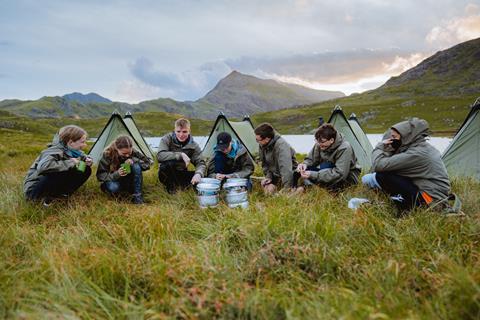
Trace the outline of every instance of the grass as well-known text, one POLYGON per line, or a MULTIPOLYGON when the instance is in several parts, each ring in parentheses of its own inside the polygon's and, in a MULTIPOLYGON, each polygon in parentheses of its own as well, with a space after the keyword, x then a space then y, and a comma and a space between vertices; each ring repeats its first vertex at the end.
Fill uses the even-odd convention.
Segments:
POLYGON ((113 201, 101 193, 94 176, 67 202, 59 202, 46 209, 24 201, 21 190, 23 178, 28 168, 50 137, 17 132, 13 130, 0 130, 0 248, 0 318, 136 319, 196 318, 303 319, 400 319, 477 319, 480 315, 480 204, 480 183, 454 179, 452 188, 464 199, 465 218, 446 217, 436 213, 419 210, 402 219, 396 219, 386 198, 356 186, 336 195, 317 189, 299 197, 283 195, 264 198, 256 184, 250 198, 250 208, 246 210, 229 209, 223 203, 218 208, 199 210, 193 191, 182 192, 174 196, 168 195, 157 181, 155 168, 145 173, 146 206, 139 206, 113 201), (353 196, 366 196, 377 203, 355 212, 347 208, 347 200, 353 196))

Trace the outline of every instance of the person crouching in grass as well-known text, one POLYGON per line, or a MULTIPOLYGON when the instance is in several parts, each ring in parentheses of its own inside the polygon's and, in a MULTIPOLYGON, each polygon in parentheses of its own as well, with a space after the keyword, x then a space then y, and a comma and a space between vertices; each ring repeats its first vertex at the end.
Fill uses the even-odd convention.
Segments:
MULTIPOLYGON (((247 150, 238 140, 232 138, 228 132, 222 132, 217 135, 217 143, 214 149, 215 152, 213 157, 209 161, 207 167, 207 176, 210 178, 215 178, 222 181, 225 179, 234 178, 240 178, 249 179, 253 172, 254 170, 254 163, 247 150)), ((250 180, 248 180, 248 188, 250 191, 252 186, 250 180)))
MULTIPOLYGON (((315 184, 333 191, 339 191, 344 188, 358 183, 361 170, 353 149, 349 142, 345 140, 342 134, 338 132, 332 125, 327 123, 319 127, 315 133, 315 137, 316 143, 303 162, 297 167, 304 181, 305 186, 307 186, 315 184)), ((303 191, 303 187, 298 187, 297 192, 303 191)))
POLYGON ((260 159, 262 163, 262 168, 265 178, 260 181, 265 194, 274 194, 280 187, 287 191, 295 191, 300 174, 296 171, 297 163, 295 150, 291 147, 285 139, 279 135, 269 123, 262 123, 254 131, 259 148, 260 159))
POLYGON ((86 147, 87 133, 84 129, 74 125, 68 125, 61 128, 50 146, 41 152, 28 171, 24 181, 24 193, 27 200, 43 200, 43 205, 46 206, 50 205, 51 201, 57 198, 65 198, 73 193, 85 183, 91 174, 92 159, 84 154, 82 150, 86 147))
POLYGON ((98 181, 102 182, 101 186, 101 190, 113 196, 123 193, 131 194, 133 204, 144 204, 142 193, 143 179, 142 171, 149 170, 152 160, 133 148, 133 140, 128 136, 118 136, 105 150, 99 163, 96 175, 98 181))

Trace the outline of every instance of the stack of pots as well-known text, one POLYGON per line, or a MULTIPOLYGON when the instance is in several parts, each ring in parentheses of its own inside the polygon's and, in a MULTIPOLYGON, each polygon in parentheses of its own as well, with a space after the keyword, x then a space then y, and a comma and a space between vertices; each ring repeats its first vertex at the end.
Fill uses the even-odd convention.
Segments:
POLYGON ((197 197, 201 208, 216 207, 219 201, 219 197, 220 185, 221 181, 216 179, 208 178, 202 178, 200 182, 196 185, 197 191, 197 197))

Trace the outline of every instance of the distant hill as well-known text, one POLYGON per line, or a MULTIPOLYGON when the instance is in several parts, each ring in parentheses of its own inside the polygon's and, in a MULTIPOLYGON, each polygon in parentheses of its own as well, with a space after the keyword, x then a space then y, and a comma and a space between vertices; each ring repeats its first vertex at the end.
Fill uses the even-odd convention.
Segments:
POLYGON ((180 114, 193 118, 215 119, 221 111, 231 117, 241 117, 246 114, 253 114, 260 111, 275 110, 308 104, 338 97, 345 96, 340 92, 324 91, 311 89, 301 86, 283 83, 272 80, 264 80, 234 71, 222 80, 204 97, 196 101, 178 101, 168 98, 161 98, 142 102, 138 104, 130 104, 111 101, 95 93, 84 94, 78 93, 73 93, 58 97, 44 97, 40 99, 31 101, 11 100, 0 101, 0 110, 8 111, 18 115, 39 118, 60 118, 64 117, 79 118, 92 118, 106 116, 115 110, 122 112, 166 112, 180 114))
POLYGON ((220 110, 228 116, 241 117, 246 114, 254 114, 260 112, 278 110, 301 105, 305 105, 345 96, 343 92, 333 91, 316 90, 297 85, 289 84, 273 80, 265 80, 233 71, 228 76, 223 79, 209 92, 195 103, 201 102, 220 107, 220 110))
POLYGON ((336 104, 340 104, 348 117, 354 111, 365 130, 369 132, 382 132, 394 123, 416 116, 426 119, 434 132, 450 135, 454 133, 465 119, 471 105, 480 94, 480 38, 459 44, 448 49, 439 52, 426 59, 416 66, 395 77, 390 78, 385 84, 376 89, 359 94, 302 107, 255 114, 252 118, 255 123, 267 121, 272 123, 280 132, 299 133, 312 132, 317 126, 318 117, 322 116, 327 120, 336 104))
POLYGON ((75 93, 67 94, 62 96, 65 100, 70 101, 75 101, 83 104, 96 103, 111 103, 112 101, 99 95, 95 93, 81 94, 83 93, 73 92, 75 93))

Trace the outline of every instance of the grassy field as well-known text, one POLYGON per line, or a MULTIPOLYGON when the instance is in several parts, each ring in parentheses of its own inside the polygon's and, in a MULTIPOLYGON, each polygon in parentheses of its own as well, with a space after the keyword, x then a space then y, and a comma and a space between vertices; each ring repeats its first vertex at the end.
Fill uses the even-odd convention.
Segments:
POLYGON ((437 213, 418 211, 402 219, 396 219, 386 198, 357 186, 335 196, 318 189, 298 197, 283 195, 264 198, 257 185, 250 197, 250 208, 246 210, 229 209, 223 204, 213 209, 199 210, 193 191, 182 192, 174 196, 168 195, 157 181, 155 168, 147 172, 145 179, 146 205, 138 206, 114 201, 102 194, 94 177, 66 202, 58 202, 47 208, 25 202, 21 192, 24 173, 51 137, 2 129, 0 133, 0 247, 0 318, 111 319, 221 318, 276 319, 434 319, 478 319, 480 315, 480 204, 480 184, 470 181, 454 181, 453 186, 464 202, 465 217, 447 217, 437 213), (346 207, 351 196, 366 196, 376 203, 355 212, 346 207))

